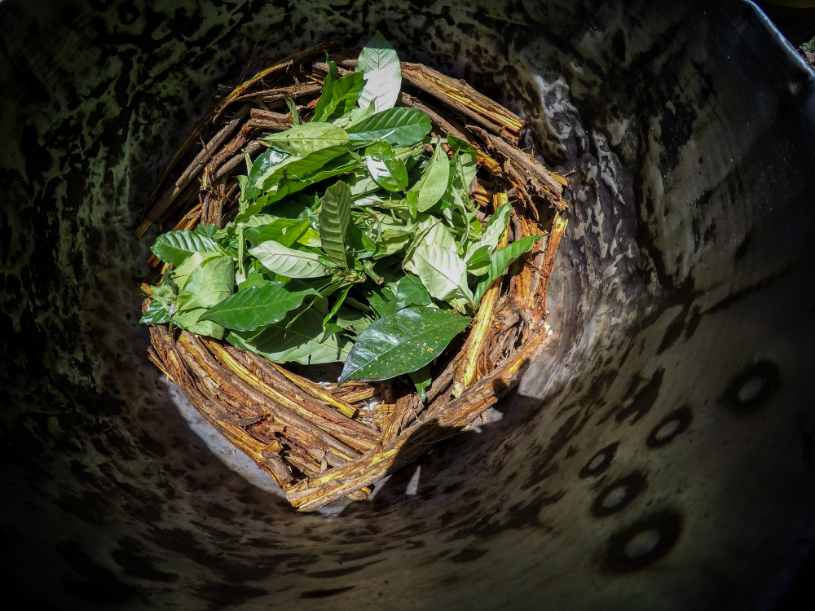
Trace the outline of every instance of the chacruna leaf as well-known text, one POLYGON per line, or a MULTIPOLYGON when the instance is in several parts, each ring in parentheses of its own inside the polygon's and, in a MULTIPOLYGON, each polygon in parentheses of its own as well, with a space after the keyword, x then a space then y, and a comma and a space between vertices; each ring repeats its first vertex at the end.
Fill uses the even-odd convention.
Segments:
POLYGON ((495 281, 506 273, 512 263, 521 256, 530 251, 538 240, 542 239, 542 236, 527 236, 513 242, 504 248, 498 249, 493 253, 489 266, 487 276, 478 284, 475 292, 474 301, 477 305, 479 303, 484 294, 495 281))
POLYGON ((398 98, 401 86, 401 69, 398 56, 392 45, 378 31, 365 46, 358 57, 357 70, 364 73, 365 84, 359 96, 358 104, 362 108, 366 108, 373 102, 376 111, 384 110, 394 106, 398 98))
POLYGON ((329 259, 341 266, 346 268, 350 267, 348 259, 347 244, 347 238, 351 220, 351 208, 352 202, 350 189, 345 182, 339 181, 332 186, 327 188, 323 197, 319 217, 320 236, 322 247, 329 259))
POLYGON ((456 335, 462 332, 469 324, 469 318, 452 312, 425 306, 419 306, 402 309, 390 316, 377 320, 360 334, 345 362, 339 382, 353 379, 371 381, 385 380, 420 369, 436 358, 456 335))
POLYGON ((336 65, 333 61, 329 61, 329 71, 324 82, 322 93, 315 108, 312 121, 327 121, 336 116, 341 116, 355 108, 359 96, 364 84, 364 75, 358 72, 351 73, 341 78, 337 78, 337 72, 336 65))
POLYGON ((283 323, 268 326, 258 334, 248 333, 230 332, 225 339, 238 348, 257 353, 274 362, 282 363, 291 362, 307 365, 330 363, 344 360, 350 352, 351 343, 343 340, 335 334, 325 333, 322 326, 322 316, 312 308, 288 326, 283 323))
POLYGON ((345 144, 348 140, 348 135, 345 130, 330 123, 313 121, 307 123, 296 125, 284 131, 267 135, 263 140, 266 145, 293 155, 303 156, 316 151, 345 144))
POLYGON ((423 112, 415 108, 395 107, 374 114, 362 120, 348 128, 348 136, 350 141, 356 143, 373 142, 379 140, 383 140, 395 146, 408 146, 418 143, 430 132, 432 125, 429 117, 423 112))
POLYGON ((365 157, 366 167, 371 177, 377 185, 389 191, 394 192, 404 191, 408 184, 408 174, 404 162, 400 159, 396 158, 391 145, 386 142, 378 142, 367 147, 365 151, 365 157))
POLYGON ((421 177, 409 191, 406 196, 409 202, 413 204, 419 212, 425 212, 434 206, 441 198, 447 189, 450 175, 450 163, 441 143, 437 143, 434 153, 427 167, 421 177))
POLYGON ((467 283, 467 272, 466 263, 458 254, 455 240, 449 229, 438 220, 428 220, 422 229, 423 234, 411 255, 405 262, 405 269, 417 275, 432 296, 437 299, 456 305, 461 298, 468 302, 473 298, 467 283))
POLYGON ((167 232, 159 236, 154 243, 151 249, 154 255, 164 262, 178 266, 190 255, 194 253, 210 253, 219 251, 217 242, 210 237, 188 230, 177 230, 167 232))
POLYGON ((282 321, 288 312, 300 306, 304 298, 310 295, 320 295, 315 289, 306 289, 292 292, 279 282, 269 282, 262 286, 246 288, 239 291, 209 309, 199 320, 210 320, 228 329, 242 331, 250 331, 282 321))
POLYGON ((250 254, 256 258, 266 269, 282 276, 290 278, 315 278, 329 275, 332 271, 320 261, 319 255, 311 252, 301 251, 289 248, 273 240, 269 240, 249 250, 250 254))

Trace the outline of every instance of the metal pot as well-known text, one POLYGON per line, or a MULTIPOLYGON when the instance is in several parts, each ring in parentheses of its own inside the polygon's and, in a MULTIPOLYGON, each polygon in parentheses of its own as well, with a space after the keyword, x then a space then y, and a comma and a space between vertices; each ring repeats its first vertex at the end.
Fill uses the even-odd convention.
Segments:
POLYGON ((36 608, 91 608, 494 609, 769 609, 788 585, 813 533, 815 426, 812 385, 815 315, 810 251, 815 235, 815 77, 752 2, 653 2, 364 2, 29 2, 2 2, 0 222, 0 377, 5 490, 2 525, 5 591, 21 594, 36 608), (549 299, 555 346, 531 366, 518 393, 499 407, 504 419, 453 440, 424 459, 416 488, 405 494, 412 472, 394 474, 375 502, 350 506, 341 516, 300 515, 224 463, 228 453, 205 428, 193 433, 173 392, 145 358, 146 334, 136 323, 148 244, 133 237, 158 172, 194 120, 258 49, 288 52, 338 34, 361 39, 379 27, 403 54, 462 76, 529 118, 531 144, 561 171, 570 171, 572 212, 549 299))

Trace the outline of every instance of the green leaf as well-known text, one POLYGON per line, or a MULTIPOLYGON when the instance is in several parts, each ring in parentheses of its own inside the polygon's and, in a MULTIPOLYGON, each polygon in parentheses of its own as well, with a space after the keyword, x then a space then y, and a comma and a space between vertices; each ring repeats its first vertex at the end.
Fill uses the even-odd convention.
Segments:
POLYGON ((422 402, 427 402, 427 391, 430 387, 432 382, 431 366, 426 366, 418 371, 409 374, 411 379, 414 383, 415 388, 418 395, 422 402))
POLYGON ((300 306, 304 298, 310 295, 319 295, 318 291, 311 289, 292 291, 279 282, 268 282, 264 286, 247 288, 237 292, 208 310, 199 320, 210 320, 228 329, 242 331, 251 331, 283 320, 288 312, 300 306))
POLYGON ((401 72, 400 63, 396 52, 393 47, 378 31, 361 51, 357 63, 357 70, 364 73, 365 83, 358 101, 359 106, 364 108, 373 103, 377 112, 395 106, 401 87, 401 72))
POLYGON ((276 217, 272 215, 256 215, 248 220, 244 225, 244 238, 252 244, 256 245, 269 240, 273 240, 285 246, 290 247, 307 231, 310 225, 307 218, 293 219, 276 217))
POLYGON ((341 328, 351 331, 358 334, 365 330, 372 323, 372 319, 368 317, 360 311, 346 307, 341 307, 336 316, 335 323, 341 328))
POLYGON ((302 123, 298 108, 294 100, 290 97, 286 97, 285 101, 291 116, 291 121, 292 125, 299 125, 302 123))
POLYGON ((474 298, 474 303, 478 304, 485 293, 494 282, 506 273, 512 263, 521 256, 530 251, 538 240, 542 239, 542 236, 528 236, 513 242, 506 247, 495 251, 491 259, 487 276, 477 285, 474 298))
POLYGON ((329 71, 324 82, 322 94, 316 105, 312 121, 329 121, 336 115, 343 115, 354 108, 364 84, 364 75, 356 71, 338 79, 336 65, 333 61, 329 61, 329 71))
POLYGON ((508 224, 512 209, 510 204, 504 204, 491 217, 480 238, 468 246, 465 256, 469 272, 476 275, 482 275, 488 271, 490 256, 496 247, 508 224))
POLYGON ((142 314, 139 321, 141 324, 150 325, 155 325, 166 324, 170 322, 172 318, 172 314, 168 305, 152 299, 147 309, 142 314))
POLYGON ((328 325, 341 308, 349 292, 353 285, 348 284, 341 292, 334 302, 331 308, 324 317, 322 323, 324 328, 328 325))
POLYGON ((350 142, 373 142, 379 140, 384 140, 395 146, 411 145, 421 141, 430 132, 432 125, 429 117, 423 112, 415 108, 401 107, 394 107, 376 113, 347 128, 350 142))
POLYGON ((327 148, 340 146, 348 142, 348 135, 345 130, 330 123, 324 122, 312 121, 307 123, 296 125, 284 131, 269 134, 263 139, 263 143, 270 147, 283 151, 291 155, 302 156, 327 148))
POLYGON ((416 274, 433 297, 442 301, 446 301, 458 309, 462 307, 461 300, 472 301, 472 295, 467 283, 467 265, 457 252, 457 246, 453 236, 449 229, 439 221, 429 219, 423 223, 419 241, 407 259, 404 266, 406 270, 416 274))
POLYGON ((256 334, 248 333, 231 332, 226 336, 227 341, 238 348, 256 353, 274 362, 280 363, 293 362, 306 365, 344 361, 350 351, 352 343, 343 341, 335 334, 328 334, 323 331, 321 314, 310 308, 288 327, 283 322, 268 327, 256 334))
POLYGON ((314 184, 336 176, 352 173, 360 168, 361 163, 359 159, 347 154, 348 150, 346 146, 338 146, 316 151, 304 157, 294 157, 283 164, 267 179, 264 188, 267 192, 239 214, 236 220, 243 221, 259 212, 268 206, 292 194, 302 190, 314 184))
POLYGON ((223 337, 223 327, 210 321, 200 321, 201 316, 211 307, 222 301, 232 294, 235 274, 233 261, 229 256, 211 255, 204 257, 197 253, 190 257, 174 273, 174 278, 179 288, 178 296, 176 301, 177 309, 173 316, 173 323, 191 332, 201 335, 207 335, 219 339, 223 337))
POLYGON ((396 306, 397 309, 417 305, 419 306, 432 305, 432 300, 427 290, 419 278, 410 274, 406 274, 397 282, 395 294, 396 306))
POLYGON ((434 153, 427 167, 421 177, 407 193, 406 198, 420 212, 427 211, 437 203, 447 190, 450 176, 450 162, 441 144, 437 143, 434 153))
POLYGON ((325 190, 322 200, 322 204, 319 215, 319 226, 321 245, 328 258, 346 269, 350 267, 348 259, 347 246, 348 231, 351 219, 351 207, 352 203, 350 190, 347 184, 341 180, 325 190))
POLYGON ((291 156, 287 153, 274 149, 270 149, 260 154, 254 161, 247 177, 245 187, 242 191, 243 197, 246 201, 254 200, 265 188, 267 181, 282 167, 290 160, 291 156))
POLYGON ((183 230, 165 232, 157 238, 151 249, 154 255, 164 262, 178 266, 193 253, 211 253, 220 251, 217 242, 209 236, 193 231, 183 230))
POLYGON ((442 352, 452 339, 467 327, 470 319, 452 312, 428 307, 419 306, 403 309, 390 316, 377 320, 359 335, 343 367, 340 382, 352 379, 372 381, 385 380, 420 369, 431 362, 442 352))
POLYGON ((408 184, 408 175, 406 167, 403 161, 395 157, 392 147, 388 142, 381 141, 367 147, 365 154, 366 167, 372 178, 380 187, 393 192, 404 191, 408 184))
POLYGON ((314 278, 329 275, 332 271, 321 262, 318 254, 291 249, 273 240, 269 240, 249 250, 250 254, 256 258, 265 268, 277 274, 290 278, 314 278))
POLYGON ((456 169, 461 179, 461 187, 468 193, 477 172, 477 155, 475 149, 468 143, 449 134, 447 140, 450 147, 454 152, 457 160, 456 169))

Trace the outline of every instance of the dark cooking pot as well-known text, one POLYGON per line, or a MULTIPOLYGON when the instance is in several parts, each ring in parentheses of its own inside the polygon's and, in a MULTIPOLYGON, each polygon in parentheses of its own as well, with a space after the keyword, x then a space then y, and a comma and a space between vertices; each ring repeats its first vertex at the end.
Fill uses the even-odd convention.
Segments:
POLYGON ((22 592, 32 608, 323 609, 771 609, 807 553, 815 513, 813 378, 815 311, 811 249, 815 239, 815 90, 812 72, 752 3, 497 1, 202 2, 35 2, 7 0, 1 4, 0 121, 0 304, 0 384, 4 489, 0 548, 6 597, 22 592), (460 75, 529 118, 531 144, 572 181, 569 234, 563 243, 549 303, 557 341, 529 370, 518 393, 500 406, 505 419, 452 441, 422 461, 417 492, 404 494, 411 471, 394 475, 375 502, 350 506, 340 517, 295 514, 283 501, 237 474, 238 462, 204 427, 192 432, 180 400, 145 359, 146 333, 136 323, 148 244, 133 237, 158 172, 193 122, 258 49, 286 53, 337 34, 359 40, 378 27, 395 42, 403 55, 460 75))

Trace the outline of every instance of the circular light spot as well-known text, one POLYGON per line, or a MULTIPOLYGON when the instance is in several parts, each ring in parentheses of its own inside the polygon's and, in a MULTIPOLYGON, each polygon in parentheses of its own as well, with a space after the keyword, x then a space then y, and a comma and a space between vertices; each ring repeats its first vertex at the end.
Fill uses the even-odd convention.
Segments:
POLYGON ((692 410, 687 406, 683 406, 670 413, 661 420, 651 432, 646 440, 646 445, 651 448, 656 448, 666 445, 689 428, 692 418, 692 410))
POLYGON ((601 503, 604 508, 613 509, 622 504, 626 497, 626 489, 622 486, 616 486, 609 491, 602 499, 601 503))
POLYGON ((611 464, 619 446, 619 442, 614 442, 596 452, 580 471, 579 476, 583 478, 596 476, 606 471, 611 464))
POLYGON ((611 536, 604 551, 603 568, 608 571, 622 573, 641 569, 652 564, 669 553, 678 541, 682 530, 682 516, 677 510, 669 508, 646 516, 611 536))
POLYGON ((607 486, 598 496, 593 503, 591 509, 591 513, 597 517, 604 517, 620 511, 627 506, 637 497, 642 493, 646 487, 646 479, 643 473, 636 471, 626 476, 619 479, 607 486))
POLYGON ((623 550, 625 555, 631 560, 635 560, 644 556, 652 552, 657 546, 660 540, 660 534, 658 530, 647 530, 635 534, 630 540, 625 543, 623 550))
POLYGON ((754 377, 747 380, 737 391, 736 395, 738 400, 742 403, 747 403, 753 401, 759 396, 765 385, 765 380, 758 377, 754 377))
POLYGON ((774 363, 767 361, 758 361, 747 368, 732 380, 719 400, 720 403, 734 413, 745 414, 752 413, 764 405, 766 401, 780 386, 780 373, 778 368, 774 363))

